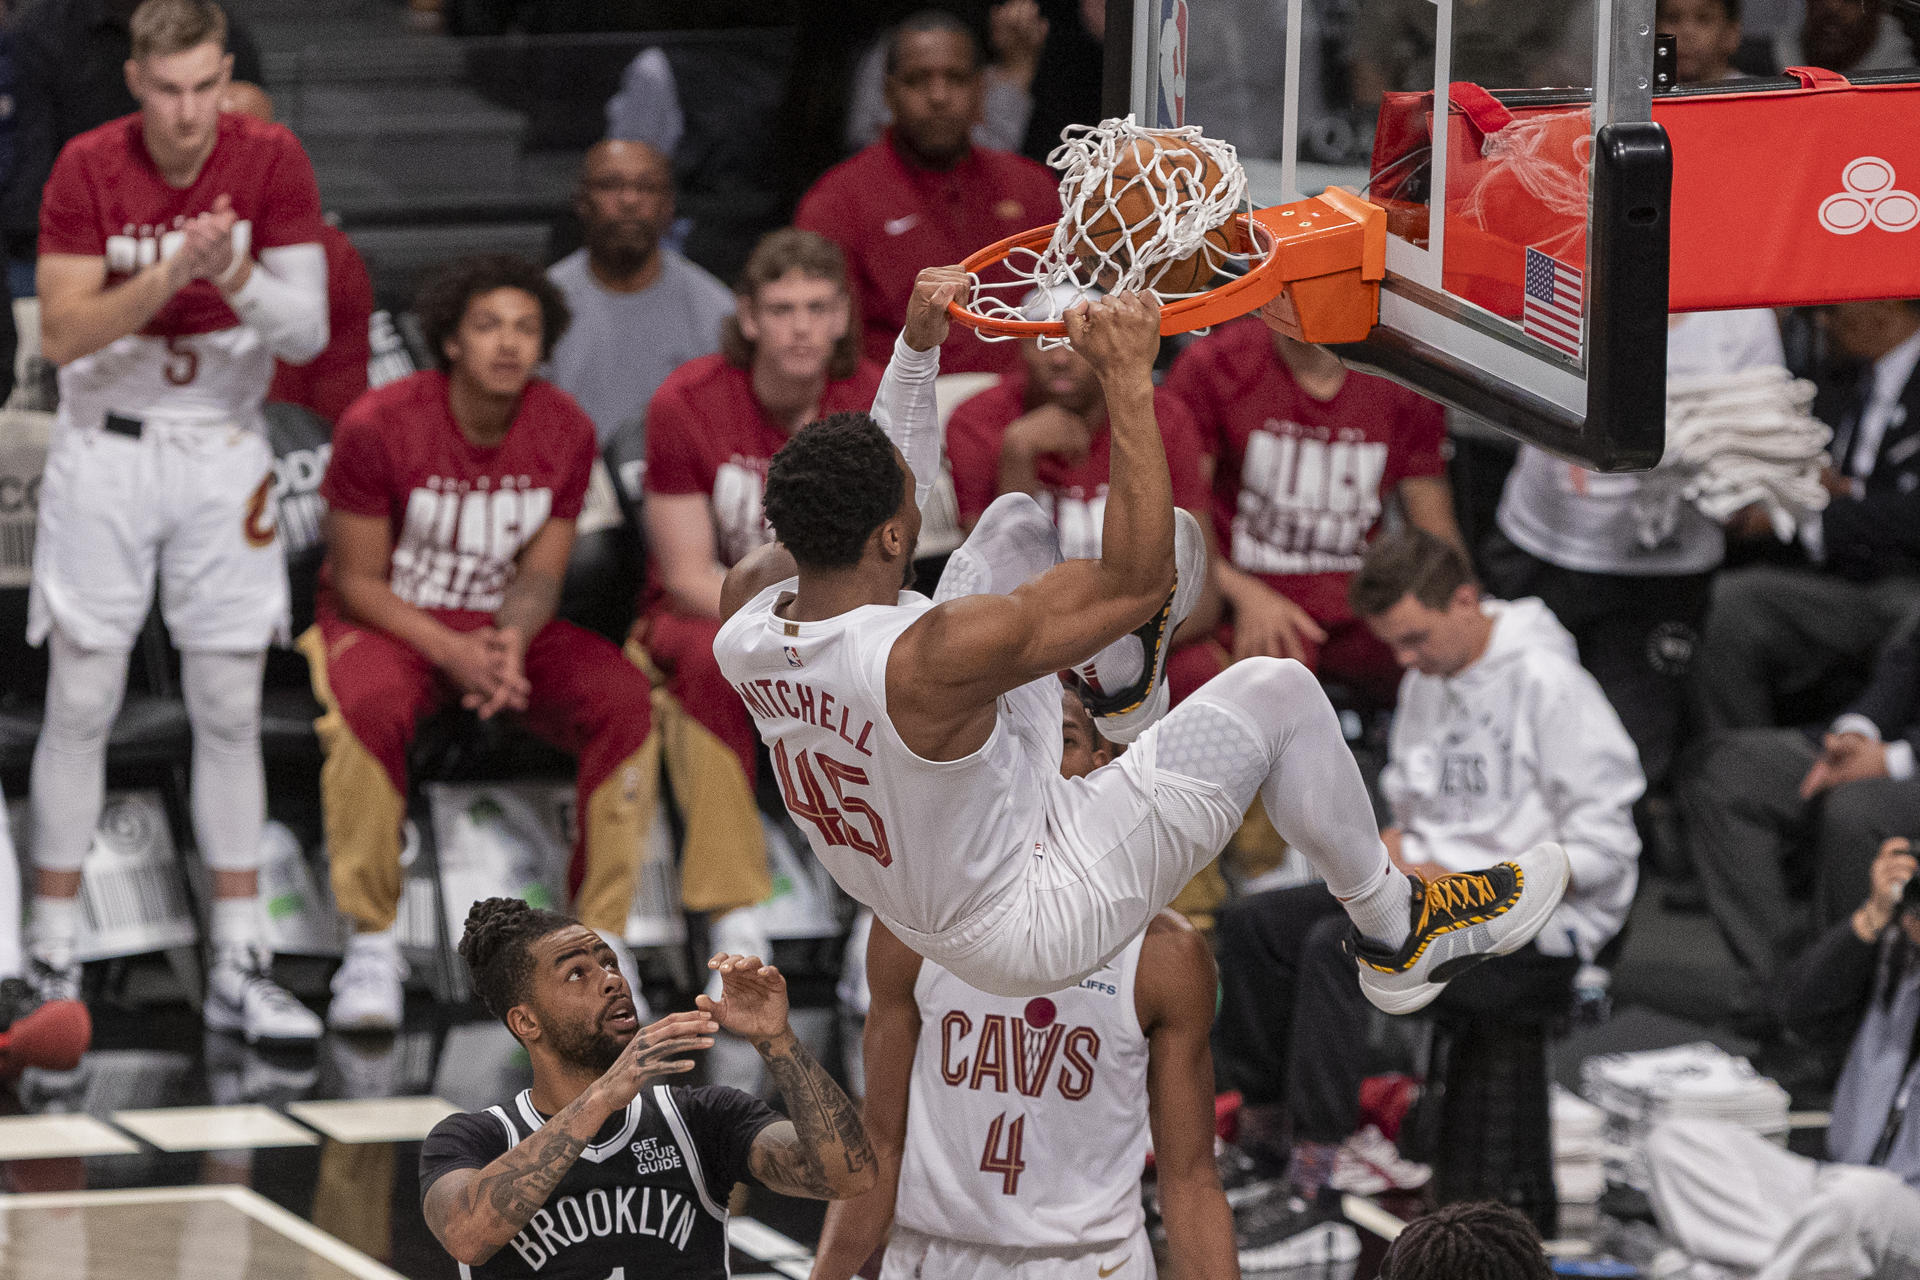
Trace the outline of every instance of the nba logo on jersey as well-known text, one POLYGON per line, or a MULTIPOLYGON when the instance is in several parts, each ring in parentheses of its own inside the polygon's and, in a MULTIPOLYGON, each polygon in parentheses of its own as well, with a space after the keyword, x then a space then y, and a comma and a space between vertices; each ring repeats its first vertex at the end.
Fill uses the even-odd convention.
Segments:
POLYGON ((783 646, 784 655, 789 666, 795 668, 803 667, 803 662, 793 645, 783 646))

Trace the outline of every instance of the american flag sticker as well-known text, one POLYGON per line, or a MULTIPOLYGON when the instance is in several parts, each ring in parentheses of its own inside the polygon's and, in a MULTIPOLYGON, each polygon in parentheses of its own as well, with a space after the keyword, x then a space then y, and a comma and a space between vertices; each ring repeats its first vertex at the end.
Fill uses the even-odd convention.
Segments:
POLYGON ((1583 341, 1583 272, 1529 246, 1526 250, 1522 326, 1524 332, 1577 359, 1581 357, 1583 341))

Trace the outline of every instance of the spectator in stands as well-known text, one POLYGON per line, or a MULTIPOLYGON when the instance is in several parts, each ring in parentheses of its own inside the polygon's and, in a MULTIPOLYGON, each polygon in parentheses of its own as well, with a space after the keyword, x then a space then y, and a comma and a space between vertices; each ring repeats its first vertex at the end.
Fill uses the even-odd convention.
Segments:
MULTIPOLYGON (((1725 536, 1720 526, 1684 501, 1664 536, 1649 542, 1649 525, 1638 509, 1647 474, 1597 474, 1524 444, 1508 477, 1485 557, 1489 586, 1504 598, 1539 597, 1575 638, 1583 665, 1594 674, 1633 739, 1650 788, 1661 790, 1682 739, 1688 675, 1706 618, 1713 576, 1725 555, 1725 536)), ((1668 377, 1724 375, 1785 363, 1777 323, 1768 309, 1678 315, 1669 322, 1668 377)), ((1719 12, 1719 0, 1668 0, 1719 12)))
MULTIPOLYGON (((666 691, 737 761, 742 802, 751 806, 758 739, 739 697, 721 675, 711 647, 719 625, 720 588, 727 568, 772 537, 761 506, 766 470, 773 456, 800 426, 830 413, 870 408, 882 371, 862 358, 853 320, 844 259, 835 244, 810 232, 788 229, 765 236, 748 260, 737 297, 737 312, 725 325, 721 352, 691 361, 669 375, 649 405, 644 519, 648 546, 649 594, 633 635, 665 678, 666 691)), ((742 814, 742 838, 758 833, 757 818, 742 814)))
POLYGON ((1812 1037, 1850 1044, 1827 1130, 1828 1164, 1817 1163, 1749 1130, 1721 1122, 1693 1119, 1669 1121, 1655 1129, 1646 1143, 1652 1205, 1660 1225, 1692 1255, 1762 1280, 1791 1280, 1814 1276, 1845 1280, 1913 1274, 1920 1266, 1920 1106, 1912 1105, 1920 1080, 1920 884, 1910 840, 1894 838, 1881 846, 1871 868, 1870 887, 1855 912, 1829 928, 1791 972, 1785 1012, 1812 1037))
POLYGON ((1715 83, 1741 74, 1734 69, 1732 60, 1742 38, 1738 0, 1659 0, 1657 7, 1657 31, 1675 37, 1675 77, 1680 84, 1694 85, 1715 83))
MULTIPOLYGON (((371 278, 351 240, 334 224, 323 220, 319 239, 327 258, 328 345, 317 357, 301 366, 277 359, 267 398, 271 401, 300 405, 330 424, 336 421, 349 405, 367 390, 371 355, 370 328, 374 299, 371 278)), ((275 123, 272 98, 256 84, 235 80, 228 85, 221 103, 222 111, 246 114, 267 123, 275 123)))
POLYGON ((1331 352, 1283 337, 1251 317, 1220 328, 1182 351, 1165 383, 1194 413, 1204 451, 1214 457, 1214 527, 1220 553, 1215 567, 1230 619, 1221 637, 1235 659, 1256 655, 1297 658, 1324 678, 1348 684, 1363 700, 1390 706, 1400 674, 1392 655, 1350 609, 1346 588, 1389 501, 1397 497, 1409 522, 1459 545, 1441 453, 1445 421, 1441 407, 1381 378, 1349 372, 1331 352))
POLYGON ((1813 66, 1843 74, 1867 70, 1914 66, 1915 50, 1911 37, 1883 0, 1806 0, 1803 22, 1798 28, 1787 26, 1775 34, 1773 56, 1778 66, 1813 66))
POLYGON ((1915 779, 1915 746, 1920 743, 1920 617, 1903 626, 1881 652, 1866 692, 1830 726, 1820 744, 1798 729, 1740 729, 1710 735, 1690 756, 1676 792, 1685 833, 1712 913, 1742 973, 1744 989, 1736 998, 1735 1015, 1765 1038, 1777 1033, 1777 1011, 1769 1006, 1781 976, 1809 937, 1805 914, 1791 885, 1813 884, 1813 932, 1850 915, 1866 885, 1874 852, 1887 837, 1920 830, 1920 782, 1915 779))
POLYGON ((311 360, 328 341, 319 199, 309 160, 288 130, 218 109, 231 69, 224 14, 207 0, 147 0, 133 15, 127 76, 141 110, 79 135, 62 148, 44 193, 38 274, 43 352, 59 368, 60 412, 40 494, 28 639, 50 645, 46 711, 31 770, 36 881, 29 952, 34 981, 45 998, 71 997, 77 989, 81 873, 102 809, 108 737, 121 700, 131 648, 146 619, 158 571, 166 626, 181 655, 181 683, 193 738, 191 804, 195 841, 212 874, 211 964, 203 1013, 210 1028, 243 1032, 248 1040, 316 1040, 320 1021, 271 980, 257 888, 266 804, 259 728, 265 649, 288 626, 288 579, 271 512, 272 458, 260 412, 273 358, 311 360))
MULTIPOLYGON (((952 411, 945 436, 962 528, 970 530, 989 504, 1003 492, 1027 492, 1039 500, 1059 528, 1062 554, 1068 559, 1099 557, 1108 479, 1110 442, 1105 402, 1091 365, 1070 347, 1041 348, 1035 339, 1020 342, 1023 370, 968 398, 952 411)), ((1176 505, 1189 509, 1207 530, 1212 525, 1209 493, 1201 471, 1202 451, 1190 411, 1170 390, 1155 391, 1155 412, 1165 443, 1176 505)), ((1168 679, 1174 704, 1223 667, 1224 655, 1212 638, 1220 615, 1217 592, 1210 588, 1175 635, 1176 651, 1169 660, 1168 679)), ((1085 297, 1098 296, 1063 287, 1055 300, 1054 315, 1085 297)))
POLYGON ((417 304, 424 333, 441 366, 368 392, 340 420, 322 493, 329 504, 328 555, 316 626, 301 638, 325 712, 317 727, 327 754, 320 783, 335 900, 356 930, 334 981, 330 1024, 345 1031, 395 1030, 400 1022, 403 968, 392 926, 402 889, 401 858, 410 744, 420 719, 456 702, 483 718, 516 711, 535 734, 578 756, 578 822, 585 866, 576 901, 581 921, 607 931, 623 930, 646 827, 639 756, 650 729, 649 686, 613 644, 553 616, 595 454, 592 422, 566 394, 532 375, 567 325, 566 302, 534 264, 513 257, 481 256, 450 264, 425 287, 417 304))
MULTIPOLYGON (((1697 725, 1702 731, 1767 726, 1829 716, 1846 695, 1831 696, 1835 682, 1866 671, 1876 650, 1920 602, 1920 409, 1920 300, 1839 303, 1826 314, 1831 343, 1841 355, 1859 363, 1840 368, 1814 404, 1814 414, 1835 428, 1830 452, 1835 461, 1822 478, 1831 496, 1827 508, 1802 529, 1798 565, 1757 564, 1722 573, 1716 580, 1694 677, 1697 725)), ((1765 527, 1765 515, 1756 508, 1737 515, 1728 530, 1738 536, 1765 527)))
MULTIPOLYGON (((1006 151, 1021 151, 1033 109, 1035 76, 1049 33, 1049 24, 1035 0, 1000 0, 988 10, 988 47, 991 57, 984 71, 984 89, 980 120, 970 132, 974 145, 1006 151)), ((847 128, 849 150, 858 150, 874 142, 892 122, 885 91, 886 65, 895 32, 883 31, 860 61, 854 75, 847 128)))
MULTIPOLYGON (((846 253, 868 358, 886 359, 904 322, 915 279, 920 268, 957 262, 979 248, 1015 233, 1059 218, 1057 180, 1046 168, 1018 155, 974 146, 969 133, 980 118, 984 91, 979 49, 968 28, 949 14, 930 9, 907 19, 896 29, 887 54, 886 101, 894 122, 880 140, 821 176, 800 202, 794 225, 833 239, 846 253)), ((958 325, 942 351, 943 372, 1015 372, 1020 358, 1012 343, 986 344, 958 325)))
MULTIPOLYGON (((1353 607, 1406 667, 1381 787, 1394 821, 1381 835, 1394 862, 1412 876, 1481 870, 1547 840, 1563 844, 1573 867, 1568 894, 1532 944, 1455 978, 1432 1008, 1440 1018, 1544 1023, 1566 1010, 1579 964, 1592 961, 1623 925, 1636 885, 1639 844, 1630 811, 1643 786, 1631 742, 1592 676, 1578 664, 1572 639, 1538 600, 1504 602, 1482 598, 1460 549, 1423 529, 1409 528, 1381 537, 1350 584, 1353 607)), ((1328 1183, 1355 1191, 1368 1162, 1395 1179, 1406 1173, 1377 1133, 1356 1135, 1369 1014, 1342 943, 1348 932, 1338 901, 1318 884, 1257 894, 1225 910, 1218 929, 1223 997, 1217 1033, 1223 1081, 1244 1093, 1243 1144, 1256 1159, 1277 1162, 1291 1120, 1291 1172, 1305 1197, 1328 1183)))
MULTIPOLYGON (((75 136, 138 109, 126 70, 132 47, 132 19, 140 0, 27 0, 10 23, 15 69, 15 162, 0 199, 0 233, 4 233, 8 259, 17 264, 31 264, 35 257, 41 195, 63 146, 75 136)), ((227 37, 234 79, 262 83, 260 54, 244 23, 229 22, 227 37)))
POLYGON ((668 158, 646 142, 609 140, 594 145, 586 155, 574 201, 587 244, 553 265, 548 276, 564 295, 575 319, 553 352, 553 382, 574 397, 594 420, 602 446, 623 429, 643 421, 651 396, 674 368, 719 349, 721 324, 734 310, 733 296, 718 280, 660 242, 674 216, 673 176, 668 158))

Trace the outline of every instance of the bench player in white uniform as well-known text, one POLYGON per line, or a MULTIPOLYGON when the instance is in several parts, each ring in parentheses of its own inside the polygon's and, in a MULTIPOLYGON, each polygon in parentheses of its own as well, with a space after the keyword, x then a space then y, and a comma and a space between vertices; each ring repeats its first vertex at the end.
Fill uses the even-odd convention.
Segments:
POLYGON ((29 948, 35 985, 48 997, 73 995, 80 870, 101 812, 106 742, 123 693, 129 651, 148 610, 158 567, 164 618, 182 657, 182 682, 193 733, 191 808, 197 844, 215 879, 207 1023, 254 1039, 314 1040, 320 1021, 268 980, 256 891, 265 792, 258 730, 264 650, 287 627, 288 585, 274 527, 272 458, 259 411, 276 359, 307 362, 327 344, 326 272, 317 189, 309 160, 287 129, 218 109, 231 69, 224 14, 207 0, 147 0, 133 15, 128 81, 141 110, 73 138, 61 152, 42 198, 38 283, 45 355, 58 366, 61 398, 40 499, 28 638, 51 644, 46 717, 32 765, 33 854, 37 872, 29 948))
POLYGON ((1164 706, 1165 641, 1197 596, 1205 553, 1194 525, 1177 541, 1167 462, 1153 414, 1151 368, 1159 344, 1157 304, 1148 295, 1116 294, 1068 311, 1069 337, 1099 375, 1111 414, 1112 464, 1100 559, 1061 562, 1054 528, 1029 496, 1003 495, 947 566, 937 602, 907 591, 923 500, 939 461, 931 390, 949 302, 965 284, 955 268, 923 273, 874 415, 840 414, 802 429, 771 463, 765 510, 779 540, 736 565, 726 580, 715 653, 771 750, 787 806, 836 880, 909 947, 979 989, 1005 996, 1040 996, 1077 983, 1113 958, 1223 845, 1258 795, 1279 834, 1308 858, 1353 919, 1361 985, 1375 1005, 1402 1014, 1425 1006, 1454 972, 1525 944, 1560 900, 1569 874, 1565 852, 1549 844, 1481 873, 1411 881, 1388 861, 1362 780, 1319 684, 1297 661, 1258 658, 1236 664, 1150 728, 1140 725, 1164 706), (1084 779, 1061 779, 1056 673, 1106 653, 1145 626, 1138 712, 1120 714, 1133 749, 1084 779))
MULTIPOLYGON (((1238 1280, 1233 1221, 1214 1157, 1213 1074, 1209 1041, 1217 980, 1207 943, 1173 912, 1162 912, 1105 967, 1070 989, 1030 999, 999 997, 978 991, 908 949, 876 922, 866 951, 871 997, 864 1039, 867 1084, 863 1115, 878 1158, 880 1179, 871 1192, 829 1207, 811 1280, 850 1280, 878 1245, 888 1242, 882 1279, 917 1276, 1006 1280, 1099 1274, 1118 1280, 1142 1280, 1155 1274, 1140 1197, 1140 1175, 1150 1129, 1168 1250, 1189 1280, 1238 1280)), ((1063 777, 1083 776, 1112 756, 1075 691, 1063 690, 1063 777)))

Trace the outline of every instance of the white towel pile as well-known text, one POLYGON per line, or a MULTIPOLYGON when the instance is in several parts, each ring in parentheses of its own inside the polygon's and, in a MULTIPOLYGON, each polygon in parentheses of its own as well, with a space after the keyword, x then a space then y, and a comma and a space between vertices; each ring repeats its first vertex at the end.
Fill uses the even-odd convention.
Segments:
POLYGON ((1581 1094, 1608 1114, 1610 1139, 1631 1151, 1634 1158, 1611 1171, 1615 1178, 1643 1188, 1649 1185, 1642 1154, 1647 1133, 1657 1122, 1681 1118, 1713 1119, 1740 1126, 1784 1142, 1788 1126, 1789 1097, 1784 1088, 1757 1072, 1746 1059, 1734 1057, 1710 1042, 1699 1042, 1658 1050, 1597 1056, 1583 1062, 1581 1072, 1581 1094))
POLYGON ((1605 1191, 1607 1162, 1613 1147, 1607 1139, 1608 1118, 1604 1111, 1560 1086, 1554 1085, 1551 1097, 1552 1138, 1555 1182, 1562 1204, 1585 1204, 1597 1202, 1605 1191))
POLYGON ((1789 542, 1807 516, 1823 509, 1828 498, 1819 480, 1831 431, 1809 413, 1815 388, 1777 365, 1733 373, 1670 378, 1667 387, 1667 441, 1662 463, 1647 476, 1633 502, 1639 537, 1645 547, 1659 546, 1672 532, 1681 502, 1689 502, 1714 522, 1724 524, 1736 512, 1756 502, 1765 506, 1777 538, 1789 542))

